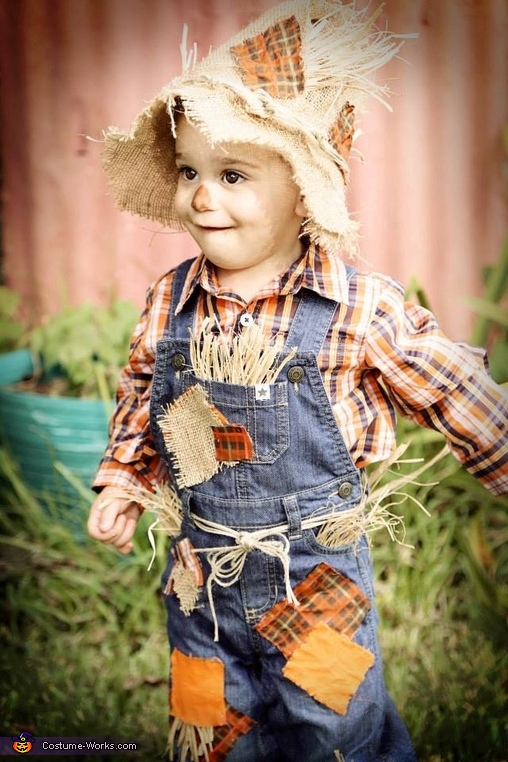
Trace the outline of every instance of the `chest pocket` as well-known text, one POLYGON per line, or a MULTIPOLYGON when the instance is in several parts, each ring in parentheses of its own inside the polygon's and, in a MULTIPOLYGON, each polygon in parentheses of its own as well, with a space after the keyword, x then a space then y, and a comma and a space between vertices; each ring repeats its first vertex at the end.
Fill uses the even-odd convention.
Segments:
POLYGON ((255 386, 243 386, 199 379, 191 373, 184 373, 181 378, 182 390, 199 383, 206 391, 209 400, 231 424, 241 424, 247 429, 253 443, 254 457, 247 462, 255 464, 272 464, 289 448, 289 421, 288 388, 287 382, 280 382, 255 386))

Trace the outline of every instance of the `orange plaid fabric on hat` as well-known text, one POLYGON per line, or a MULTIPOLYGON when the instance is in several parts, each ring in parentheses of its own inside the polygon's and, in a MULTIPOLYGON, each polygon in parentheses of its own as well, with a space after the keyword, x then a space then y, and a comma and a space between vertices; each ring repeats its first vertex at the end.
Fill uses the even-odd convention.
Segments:
POLYGON ((325 563, 321 563, 301 582, 293 590, 300 604, 298 608, 284 599, 267 612, 256 626, 257 631, 280 649, 288 659, 318 623, 323 622, 348 637, 352 637, 370 609, 370 603, 358 586, 348 578, 325 563))
POLYGON ((254 453, 253 443, 249 434, 245 427, 239 424, 232 424, 234 425, 212 426, 217 461, 226 462, 234 462, 253 459, 254 453))
POLYGON ((273 25, 263 32, 232 47, 231 51, 240 69, 243 83, 248 87, 254 89, 263 89, 271 96, 283 98, 293 98, 304 90, 304 77, 301 56, 301 42, 300 29, 296 17, 292 16, 273 25))
POLYGON ((337 120, 330 129, 329 136, 329 142, 342 157, 347 161, 349 157, 354 134, 355 109, 353 105, 346 103, 342 108, 337 120))
POLYGON ((143 109, 127 133, 112 127, 106 133, 104 165, 117 203, 120 207, 179 231, 186 227, 174 203, 179 175, 174 159, 178 114, 183 106, 187 120, 198 127, 211 145, 223 143, 262 144, 282 157, 292 170, 294 179, 305 199, 307 213, 302 233, 335 255, 358 254, 358 223, 348 213, 344 181, 349 169, 344 156, 349 147, 349 136, 344 140, 339 124, 336 136, 343 152, 335 150, 328 137, 345 103, 353 104, 358 114, 369 95, 385 103, 388 89, 375 81, 374 73, 396 55, 404 42, 403 36, 377 28, 376 23, 380 12, 358 7, 357 3, 328 0, 286 0, 267 10, 198 62, 196 45, 187 50, 187 27, 182 38, 182 74, 172 79, 143 109))

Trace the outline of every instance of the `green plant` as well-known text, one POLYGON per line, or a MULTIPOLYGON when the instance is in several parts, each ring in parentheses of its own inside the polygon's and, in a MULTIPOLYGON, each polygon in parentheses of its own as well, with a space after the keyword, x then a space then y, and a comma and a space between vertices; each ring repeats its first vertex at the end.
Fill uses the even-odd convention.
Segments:
MULTIPOLYGON (((462 572, 469 582, 471 594, 469 610, 472 624, 488 638, 495 648, 506 643, 508 635, 508 523, 506 518, 507 498, 493 498, 478 481, 463 469, 456 467, 439 486, 437 510, 453 506, 458 520, 450 525, 450 542, 456 553, 462 572)), ((470 340, 473 345, 487 347, 491 374, 498 383, 505 384, 508 380, 508 310, 503 305, 508 286, 508 238, 496 264, 484 270, 485 295, 481 298, 469 298, 464 301, 477 313, 470 340)), ((419 455, 430 457, 422 450, 424 433, 411 432, 412 425, 403 422, 400 428, 404 437, 414 438, 419 444, 419 455)), ((408 291, 424 306, 428 307, 428 298, 414 278, 408 291)))
POLYGON ((67 307, 32 330, 29 341, 32 352, 41 359, 42 373, 41 380, 46 384, 45 388, 53 393, 110 399, 114 394, 121 369, 127 361, 129 342, 139 312, 132 303, 122 300, 114 300, 109 307, 97 307, 90 303, 67 307), (48 378, 52 382, 47 386, 48 378))
MULTIPOLYGON (((168 545, 161 533, 155 533, 158 551, 154 567, 147 571, 151 550, 145 533, 151 517, 145 513, 137 533, 134 553, 128 560, 98 542, 77 543, 68 529, 43 510, 0 448, 0 535, 3 623, 0 627, 0 673, 3 689, 0 699, 0 726, 5 737, 27 728, 36 735, 55 735, 98 736, 138 742, 142 749, 126 759, 162 762, 167 730, 167 688, 168 654, 160 581, 168 545)), ((469 531, 472 517, 480 510, 507 516, 508 498, 496 499, 479 487, 471 491, 472 478, 463 481, 451 456, 438 463, 425 477, 426 486, 410 485, 413 495, 429 509, 430 517, 409 501, 403 507, 407 529, 406 542, 416 548, 393 544, 382 531, 373 535, 374 566, 381 618, 380 635, 388 686, 406 721, 422 762, 500 762, 506 759, 506 723, 507 659, 502 641, 499 649, 478 619, 474 582, 465 572, 457 530, 469 531)), ((488 568, 497 570, 494 582, 500 582, 506 555, 501 544, 506 535, 506 518, 488 530, 488 568)), ((424 431, 407 425, 400 438, 412 437, 410 457, 420 457, 441 446, 424 431)), ((89 493, 83 490, 82 511, 83 523, 88 509, 89 493)))
POLYGON ((501 256, 496 264, 485 269, 483 275, 486 293, 483 298, 470 297, 465 300, 467 305, 473 309, 477 316, 471 339, 474 344, 488 347, 490 367, 492 375, 500 384, 508 381, 508 308, 502 304, 508 288, 508 238, 505 242, 501 256))
POLYGON ((20 302, 20 296, 14 291, 6 286, 0 285, 0 353, 2 353, 16 349, 20 347, 26 331, 26 326, 18 317, 20 302))
MULTIPOLYGON (((466 297, 463 302, 477 315, 470 338, 471 344, 487 348, 488 352, 490 372, 495 380, 499 383, 504 383, 508 381, 508 310, 505 300, 508 289, 508 237, 505 242, 499 259, 494 265, 484 268, 482 275, 485 289, 485 294, 481 297, 466 297)), ((417 279, 413 276, 410 280, 406 289, 406 297, 416 299, 419 304, 428 309, 432 309, 427 295, 417 279)))
MULTIPOLYGON (((165 614, 160 591, 160 576, 165 565, 164 538, 158 533, 156 539, 159 550, 154 567, 148 572, 151 550, 145 533, 151 516, 142 517, 133 555, 126 559, 109 547, 93 541, 77 542, 67 526, 55 520, 50 511, 43 509, 32 491, 26 486, 5 450, 0 447, 0 590, 3 602, 0 623, 0 678, 3 688, 0 698, 0 725, 3 736, 29 728, 35 735, 106 737, 138 743, 138 750, 133 756, 126 752, 122 759, 159 762, 163 759, 166 733, 168 654, 164 623, 165 614)), ((75 507, 85 525, 91 494, 83 488, 83 498, 75 501, 75 507)), ((108 757, 93 756, 95 762, 108 757)))
MULTIPOLYGON (((506 304, 506 297, 508 289, 508 238, 506 238, 500 258, 495 265, 484 269, 483 278, 486 292, 484 298, 469 298, 465 301, 478 316, 472 334, 472 343, 488 347, 491 372, 494 379, 500 383, 508 382, 508 308, 506 304)), ((508 158, 508 124, 503 129, 502 137, 506 156, 508 158)))

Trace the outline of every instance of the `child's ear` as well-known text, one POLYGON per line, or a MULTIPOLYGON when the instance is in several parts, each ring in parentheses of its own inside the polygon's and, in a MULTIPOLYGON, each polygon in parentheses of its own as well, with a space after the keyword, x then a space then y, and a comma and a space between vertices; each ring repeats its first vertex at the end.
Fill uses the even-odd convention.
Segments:
POLYGON ((300 217, 304 218, 308 216, 308 212, 305 201, 303 195, 300 195, 297 201, 295 208, 295 213, 300 217))

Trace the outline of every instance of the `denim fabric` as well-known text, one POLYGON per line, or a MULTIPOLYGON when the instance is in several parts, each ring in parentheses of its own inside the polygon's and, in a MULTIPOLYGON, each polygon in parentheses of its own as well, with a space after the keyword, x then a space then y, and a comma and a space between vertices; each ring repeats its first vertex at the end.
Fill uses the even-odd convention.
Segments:
MULTIPOLYGON (((360 473, 353 464, 334 417, 315 361, 336 305, 309 291, 304 291, 286 343, 286 351, 297 345, 298 353, 270 388, 269 400, 257 400, 254 388, 197 380, 192 374, 173 369, 172 358, 180 352, 190 365, 188 331, 193 319, 192 303, 171 319, 170 336, 159 343, 152 393, 151 422, 155 442, 171 470, 173 466, 156 422, 162 408, 181 394, 189 385, 202 383, 211 401, 231 422, 244 424, 253 439, 256 458, 223 470, 204 483, 180 491, 185 510, 181 536, 189 538, 196 549, 234 545, 234 539, 202 531, 193 521, 193 515, 243 532, 289 524, 291 588, 295 586, 323 561, 350 578, 367 596, 373 606, 352 639, 376 656, 343 717, 320 703, 281 674, 286 660, 282 653, 254 629, 257 622, 286 592, 281 561, 257 549, 248 553, 240 580, 229 587, 214 586, 213 593, 219 628, 219 641, 214 641, 214 627, 206 589, 202 589, 197 608, 185 617, 174 594, 165 596, 170 645, 188 655, 219 659, 225 664, 226 702, 258 722, 249 732, 239 738, 227 758, 229 762, 249 762, 291 760, 295 762, 336 762, 334 751, 339 749, 347 762, 415 762, 415 755, 406 729, 386 691, 377 636, 377 615, 374 603, 371 562, 365 538, 355 547, 331 549, 318 543, 315 529, 302 529, 301 521, 325 511, 350 509, 359 503, 363 494, 360 473), (293 366, 303 369, 303 377, 296 383, 290 381, 293 366)), ((182 266, 175 281, 174 296, 181 292, 187 268, 182 266)), ((205 553, 199 554, 206 580, 211 570, 205 553)), ((173 567, 170 558, 163 580, 164 585, 173 567)))

